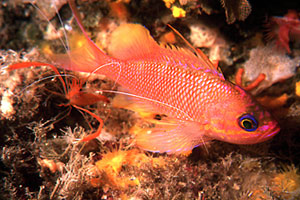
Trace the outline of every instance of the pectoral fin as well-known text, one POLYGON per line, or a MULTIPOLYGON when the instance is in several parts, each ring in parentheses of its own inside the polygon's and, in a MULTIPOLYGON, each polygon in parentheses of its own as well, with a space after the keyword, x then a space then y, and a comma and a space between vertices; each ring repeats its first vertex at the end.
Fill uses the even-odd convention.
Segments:
POLYGON ((134 111, 135 112, 142 118, 148 120, 148 121, 154 118, 156 114, 160 114, 154 111, 157 110, 151 105, 149 100, 147 100, 131 96, 129 96, 130 94, 127 90, 123 88, 119 88, 120 91, 125 94, 120 94, 116 95, 111 103, 113 107, 122 108, 134 111))

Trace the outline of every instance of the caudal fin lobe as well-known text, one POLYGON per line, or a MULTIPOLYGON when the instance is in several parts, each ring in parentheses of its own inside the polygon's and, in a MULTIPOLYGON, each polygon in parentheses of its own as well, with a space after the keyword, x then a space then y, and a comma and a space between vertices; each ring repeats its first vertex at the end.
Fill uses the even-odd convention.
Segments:
POLYGON ((60 67, 68 70, 86 72, 92 73, 96 71, 99 73, 102 71, 98 69, 105 65, 105 66, 109 67, 108 63, 115 63, 119 61, 109 56, 98 47, 89 37, 87 33, 84 28, 80 18, 75 4, 73 0, 68 0, 69 4, 77 23, 81 30, 84 37, 81 37, 80 45, 78 45, 74 48, 72 48, 64 54, 50 54, 49 57, 60 67))

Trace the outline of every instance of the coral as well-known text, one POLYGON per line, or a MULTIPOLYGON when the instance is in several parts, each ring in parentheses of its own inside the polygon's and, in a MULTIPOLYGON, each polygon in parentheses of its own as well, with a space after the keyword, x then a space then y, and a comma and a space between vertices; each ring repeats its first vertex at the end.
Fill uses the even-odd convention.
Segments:
POLYGON ((297 82, 296 83, 296 88, 295 86, 296 91, 295 92, 298 97, 300 97, 300 81, 299 81, 297 82))
POLYGON ((220 0, 223 7, 224 7, 226 16, 227 23, 230 24, 234 23, 236 20, 240 20, 243 21, 248 17, 251 12, 251 7, 250 3, 246 0, 220 0))
POLYGON ((245 87, 242 83, 242 77, 244 73, 244 69, 243 68, 239 68, 236 74, 235 79, 235 83, 242 88, 247 91, 250 91, 256 88, 257 88, 258 85, 264 80, 265 80, 265 74, 261 73, 260 73, 258 77, 246 86, 245 87))
POLYGON ((288 13, 282 17, 271 17, 267 24, 266 23, 267 31, 267 39, 270 40, 276 40, 277 47, 278 47, 285 50, 289 53, 291 53, 290 47, 289 46, 290 38, 297 39, 299 40, 300 36, 300 22, 298 14, 295 10, 288 10, 288 13))
POLYGON ((272 191, 277 195, 287 200, 291 199, 295 199, 300 197, 300 176, 298 172, 298 170, 295 166, 291 165, 293 166, 288 166, 280 172, 275 174, 271 184, 270 189, 272 191))
POLYGON ((293 165, 291 166, 284 167, 286 168, 280 172, 274 172, 269 176, 265 176, 264 179, 263 184, 259 185, 258 184, 253 187, 253 191, 251 191, 249 197, 254 200, 261 199, 273 199, 275 198, 289 200, 298 199, 300 196, 300 176, 297 171, 299 170, 296 168, 293 165))
MULTIPOLYGON (((56 185, 53 189, 52 196, 54 197, 58 197, 58 199, 82 198, 84 191, 88 190, 90 187, 89 183, 86 177, 89 176, 90 170, 92 166, 92 154, 89 156, 81 155, 80 153, 82 146, 77 143, 72 144, 72 140, 70 140, 69 147, 65 153, 69 158, 65 166, 63 171, 60 176, 60 181, 56 181, 56 185), (54 190, 57 186, 60 190, 54 190)), ((79 136, 72 135, 75 134, 82 133, 83 129, 76 130, 72 131, 69 128, 65 133, 70 137, 74 138, 79 136)))
POLYGON ((0 105, 1 105, 0 107, 1 117, 3 117, 7 119, 11 119, 16 112, 13 107, 13 102, 14 104, 13 98, 13 94, 8 91, 5 91, 2 95, 2 97, 0 105))
POLYGON ((191 33, 190 35, 190 39, 192 43, 195 47, 205 47, 210 49, 209 52, 209 59, 213 61, 218 61, 222 60, 223 61, 227 61, 227 60, 226 56, 229 54, 228 50, 229 46, 225 40, 219 32, 214 28, 212 28, 206 25, 200 21, 191 25, 190 26, 191 33))
MULTIPOLYGON (((23 52, 18 53, 12 50, 4 51, 0 51, 0 65, 1 73, 0 78, 1 82, 0 84, 1 88, 0 91, 0 114, 1 118, 9 119, 11 120, 16 112, 14 105, 16 102, 15 98, 17 91, 20 92, 20 86, 29 79, 30 79, 35 75, 31 72, 26 72, 24 70, 14 73, 13 71, 12 73, 6 72, 6 68, 11 64, 17 62, 24 62, 33 59, 37 58, 39 54, 34 48, 32 51, 27 53, 23 52)), ((28 98, 31 94, 28 92, 26 94, 28 98)))
POLYGON ((141 184, 138 177, 133 178, 134 174, 132 176, 120 175, 120 172, 123 166, 129 167, 131 166, 139 168, 144 164, 152 161, 152 159, 148 157, 143 153, 135 149, 131 150, 126 150, 128 151, 121 150, 110 152, 103 154, 103 158, 95 163, 97 169, 100 173, 100 178, 95 178, 91 180, 92 185, 97 186, 102 186, 107 185, 117 189, 122 190, 126 189, 130 186, 135 186, 141 184))
POLYGON ((186 16, 186 11, 185 10, 181 8, 176 6, 172 6, 171 9, 172 13, 175 18, 181 18, 186 16))
MULTIPOLYGON (((165 4, 165 6, 171 10, 172 12, 173 17, 176 18, 181 18, 186 16, 186 10, 183 9, 183 8, 176 5, 175 4, 175 0, 163 0, 165 4)), ((187 1, 180 1, 180 5, 184 5, 187 4, 187 1)))
POLYGON ((49 20, 53 18, 56 14, 59 9, 60 11, 60 9, 63 5, 67 3, 67 0, 56 0, 52 1, 44 0, 18 0, 13 2, 16 3, 14 2, 23 3, 29 3, 34 4, 39 8, 41 12, 40 13, 40 17, 42 20, 49 20), (46 19, 45 18, 46 16, 46 19))
POLYGON ((244 76, 247 81, 252 81, 256 79, 260 75, 258 74, 264 73, 266 76, 265 80, 260 83, 256 89, 251 92, 254 93, 258 93, 275 83, 289 78, 295 74, 296 67, 298 66, 300 61, 300 57, 296 57, 292 59, 283 53, 278 51, 274 51, 274 46, 266 46, 264 47, 257 47, 250 50, 250 57, 244 64, 245 73, 244 76))
POLYGON ((278 97, 262 96, 264 97, 257 97, 257 101, 259 101, 261 105, 262 105, 268 108, 269 110, 274 109, 281 107, 285 105, 288 99, 288 95, 285 93, 280 96, 278 97))
POLYGON ((38 159, 38 161, 39 165, 43 168, 48 168, 52 173, 56 173, 54 172, 58 171, 62 172, 64 167, 64 164, 61 162, 55 162, 54 160, 50 160, 46 158, 44 159, 38 159))
POLYGON ((165 5, 167 8, 171 8, 171 5, 176 1, 174 0, 163 0, 165 4, 165 5))
MULTIPOLYGON (((210 5, 209 7, 209 1, 202 0, 198 1, 194 0, 178 0, 178 2, 175 0, 163 0, 164 3, 167 8, 171 9, 172 13, 175 18, 185 17, 187 12, 189 12, 192 10, 197 10, 202 7, 202 10, 208 14, 211 14, 213 9, 210 5), (184 8, 180 7, 178 7, 178 3, 180 6, 184 6, 184 8)), ((233 23, 237 20, 243 21, 248 17, 251 12, 251 7, 250 3, 246 0, 220 0, 220 2, 222 6, 225 10, 226 20, 228 24, 232 24, 233 23)))
POLYGON ((47 40, 54 40, 62 37, 63 35, 63 33, 64 29, 62 28, 58 29, 60 30, 54 29, 56 28, 52 25, 54 24, 49 23, 47 26, 46 31, 44 33, 44 39, 47 40))

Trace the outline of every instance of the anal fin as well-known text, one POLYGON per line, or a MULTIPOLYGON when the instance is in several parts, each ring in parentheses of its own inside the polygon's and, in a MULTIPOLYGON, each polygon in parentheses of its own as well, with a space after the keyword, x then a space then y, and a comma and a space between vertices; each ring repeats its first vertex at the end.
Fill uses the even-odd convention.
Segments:
POLYGON ((136 144, 141 148, 148 151, 163 153, 165 152, 168 153, 182 154, 190 151, 195 147, 206 143, 212 139, 207 138, 209 137, 204 136, 204 129, 201 128, 202 125, 196 122, 184 121, 177 121, 175 124, 173 118, 170 123, 166 121, 166 122, 159 121, 159 123, 155 124, 154 128, 139 129, 134 131, 136 136, 136 144))
POLYGON ((163 153, 170 153, 181 154, 189 152, 195 147, 206 143, 212 139, 206 136, 205 137, 206 124, 192 121, 181 120, 175 117, 163 115, 158 115, 160 114, 149 101, 141 98, 133 97, 128 93, 119 94, 113 99, 112 103, 113 107, 118 107, 128 109, 137 112, 142 121, 147 122, 148 125, 147 128, 141 127, 143 126, 136 125, 131 129, 131 133, 135 135, 136 144, 141 148, 148 151, 163 153), (162 116, 158 118, 160 119, 155 119, 157 116, 162 116))

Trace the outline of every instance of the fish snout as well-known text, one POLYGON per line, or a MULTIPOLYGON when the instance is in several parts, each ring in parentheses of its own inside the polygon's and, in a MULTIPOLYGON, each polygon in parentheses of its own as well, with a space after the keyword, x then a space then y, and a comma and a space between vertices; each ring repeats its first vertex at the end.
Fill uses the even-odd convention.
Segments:
POLYGON ((262 135, 258 139, 257 143, 263 142, 268 140, 272 138, 278 133, 279 133, 280 129, 279 125, 277 121, 274 121, 270 122, 262 128, 266 129, 262 135))

